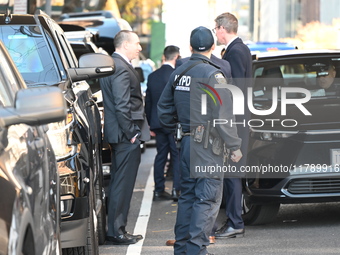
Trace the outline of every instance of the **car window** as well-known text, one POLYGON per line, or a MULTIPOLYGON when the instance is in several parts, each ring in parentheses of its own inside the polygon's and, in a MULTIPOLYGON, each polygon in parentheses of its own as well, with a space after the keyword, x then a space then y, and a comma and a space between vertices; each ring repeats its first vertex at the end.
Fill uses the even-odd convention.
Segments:
POLYGON ((44 38, 40 30, 37 26, 30 26, 15 25, 11 26, 6 26, 0 27, 0 37, 4 43, 23 78, 28 86, 38 84, 51 85, 56 84, 59 80, 59 76, 51 57, 45 57, 50 55, 49 51, 44 38))
POLYGON ((18 83, 13 72, 11 68, 8 64, 6 60, 6 58, 2 51, 0 51, 0 59, 1 63, 0 68, 0 106, 5 107, 13 106, 14 104, 15 93, 19 90, 18 83))
MULTIPOLYGON (((286 61, 275 61, 255 65, 253 71, 254 75, 253 92, 253 100, 271 100, 273 96, 273 91, 275 90, 280 98, 282 87, 295 88, 303 88, 309 90, 312 98, 340 96, 340 82, 338 77, 340 76, 339 59, 325 58, 318 58, 313 60, 305 59, 307 60, 301 59, 286 61)), ((287 94, 287 98, 300 98, 306 96, 302 93, 295 93, 291 92, 287 94)))

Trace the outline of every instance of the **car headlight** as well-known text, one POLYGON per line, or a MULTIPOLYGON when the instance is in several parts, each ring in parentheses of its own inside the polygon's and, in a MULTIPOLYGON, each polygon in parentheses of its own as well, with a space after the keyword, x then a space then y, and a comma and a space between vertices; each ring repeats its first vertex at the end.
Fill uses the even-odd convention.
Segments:
POLYGON ((72 113, 68 113, 67 118, 63 121, 48 124, 49 128, 49 129, 47 133, 53 149, 56 156, 57 161, 71 156, 75 154, 77 150, 77 146, 72 144, 72 127, 74 120, 73 115, 72 113))
POLYGON ((256 130, 252 129, 251 132, 251 136, 256 139, 266 141, 271 141, 277 139, 281 139, 288 138, 298 133, 297 131, 270 131, 266 130, 260 131, 262 130, 256 130))
POLYGON ((60 199, 60 205, 61 217, 64 218, 70 216, 72 216, 73 206, 74 208, 74 202, 75 200, 73 196, 71 195, 62 195, 60 199))

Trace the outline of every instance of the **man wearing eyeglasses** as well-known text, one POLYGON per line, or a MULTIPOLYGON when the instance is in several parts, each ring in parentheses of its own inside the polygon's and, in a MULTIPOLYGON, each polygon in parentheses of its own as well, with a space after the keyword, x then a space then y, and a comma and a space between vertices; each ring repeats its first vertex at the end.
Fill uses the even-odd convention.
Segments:
MULTIPOLYGON (((250 50, 237 35, 238 25, 238 20, 232 13, 224 13, 215 18, 215 27, 213 31, 216 35, 218 41, 221 45, 225 45, 225 50, 222 57, 230 63, 233 83, 241 89, 246 100, 244 100, 244 109, 249 109, 246 105, 247 99, 247 88, 252 85, 251 79, 252 75, 252 60, 250 50)), ((242 178, 245 174, 241 173, 233 173, 224 179, 224 195, 225 199, 227 220, 224 225, 219 228, 215 233, 216 238, 227 238, 244 236, 244 223, 242 217, 242 178)), ((237 125, 238 135, 242 140, 241 150, 244 156, 238 163, 230 162, 230 166, 236 166, 236 169, 246 165, 247 150, 249 139, 249 127, 246 125, 237 125)), ((242 115, 236 115, 236 122, 241 123, 246 123, 250 118, 250 113, 249 111, 242 115)))

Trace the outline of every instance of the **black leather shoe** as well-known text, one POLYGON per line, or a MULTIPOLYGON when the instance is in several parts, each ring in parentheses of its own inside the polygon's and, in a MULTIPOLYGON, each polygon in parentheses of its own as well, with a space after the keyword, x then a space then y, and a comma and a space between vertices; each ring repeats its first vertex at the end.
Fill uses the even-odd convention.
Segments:
POLYGON ((180 194, 180 191, 177 190, 173 188, 172 191, 171 198, 172 196, 173 201, 177 202, 180 194))
POLYGON ((126 237, 130 238, 134 239, 133 238, 137 240, 138 241, 143 239, 143 236, 139 234, 137 235, 129 234, 131 233, 127 232, 125 234, 126 237))
POLYGON ((171 200, 172 200, 172 198, 170 194, 164 191, 162 192, 154 192, 153 201, 171 200))
POLYGON ((243 237, 245 233, 245 229, 235 229, 225 224, 224 226, 219 229, 215 232, 215 237, 218 238, 228 238, 243 237))
POLYGON ((139 241, 135 238, 131 238, 125 235, 121 235, 116 237, 108 236, 106 237, 106 241, 107 241, 112 244, 117 245, 126 245, 138 243, 136 242, 139 241))

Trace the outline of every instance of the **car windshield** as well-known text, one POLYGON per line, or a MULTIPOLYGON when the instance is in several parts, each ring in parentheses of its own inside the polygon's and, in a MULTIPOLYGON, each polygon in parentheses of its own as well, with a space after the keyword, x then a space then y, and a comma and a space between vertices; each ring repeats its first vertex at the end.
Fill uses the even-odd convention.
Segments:
POLYGON ((53 57, 47 57, 50 53, 47 46, 47 43, 38 26, 30 26, 16 25, 10 26, 0 26, 0 38, 4 43, 23 78, 28 86, 51 85, 58 83, 60 79, 56 66, 53 62, 53 57))
POLYGON ((340 81, 338 77, 340 77, 340 58, 314 58, 313 60, 307 59, 298 59, 286 61, 275 61, 263 63, 257 63, 254 67, 253 100, 256 101, 263 101, 272 100, 273 96, 273 90, 277 95, 279 100, 281 98, 282 88, 289 88, 285 98, 298 98, 305 97, 305 93, 301 93, 301 89, 294 90, 293 88, 301 88, 309 90, 311 94, 311 99, 328 98, 340 96, 340 81))

